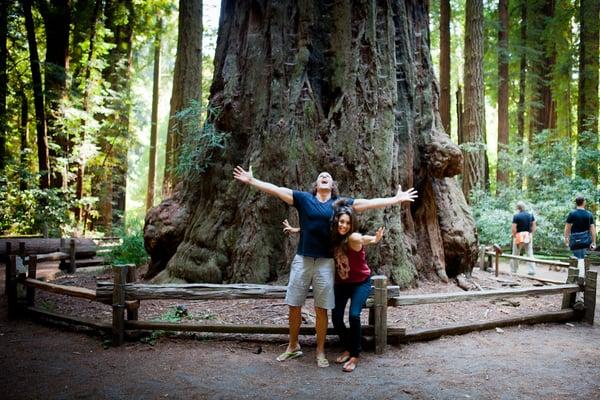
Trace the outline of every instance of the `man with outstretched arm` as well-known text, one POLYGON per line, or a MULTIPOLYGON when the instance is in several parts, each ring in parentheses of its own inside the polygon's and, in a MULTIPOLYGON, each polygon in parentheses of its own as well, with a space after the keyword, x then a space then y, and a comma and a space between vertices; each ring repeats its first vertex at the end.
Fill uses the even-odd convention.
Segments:
MULTIPOLYGON (((297 191, 262 181, 253 177, 252 168, 247 171, 238 165, 234 170, 233 176, 236 180, 254 187, 266 193, 277 197, 289 205, 294 206, 298 211, 301 231, 297 252, 292 262, 286 296, 286 303, 289 307, 288 321, 289 325, 289 341, 286 351, 277 357, 277 361, 284 361, 302 356, 298 339, 301 322, 301 308, 304 304, 309 288, 312 283, 315 306, 316 322, 316 359, 318 367, 326 367, 330 364, 325 356, 324 346, 328 323, 327 310, 333 309, 335 305, 333 286, 335 269, 330 231, 330 220, 333 214, 333 203, 338 197, 338 189, 336 183, 328 172, 321 172, 313 184, 312 192, 297 191)), ((413 202, 418 193, 413 189, 402 191, 400 185, 394 197, 367 199, 348 199, 348 203, 355 211, 360 212, 371 209, 382 208, 404 202, 413 202)))

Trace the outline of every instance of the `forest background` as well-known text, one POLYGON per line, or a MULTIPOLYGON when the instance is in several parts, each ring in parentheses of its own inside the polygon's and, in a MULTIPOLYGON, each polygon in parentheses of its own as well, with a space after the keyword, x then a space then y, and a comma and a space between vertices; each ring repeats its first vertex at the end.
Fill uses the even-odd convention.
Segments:
MULTIPOLYGON (((51 236, 121 235, 130 246, 123 256, 143 262, 143 222, 147 209, 162 202, 182 177, 200 176, 211 163, 211 153, 226 148, 228 133, 216 130, 211 124, 212 109, 208 106, 220 8, 218 1, 57 0, 2 1, 0 22, 0 233, 4 235, 43 234, 51 236), (200 31, 200 45, 183 43, 182 48, 203 50, 194 56, 201 60, 197 101, 174 107, 182 81, 176 67, 178 57, 184 58, 178 44, 183 35, 197 36, 200 31), (200 141, 181 140, 181 132, 200 141)), ((447 133, 460 145, 466 160, 463 174, 458 177, 475 216, 480 243, 510 245, 510 224, 516 200, 525 200, 538 222, 535 248, 549 252, 564 251, 561 231, 576 194, 583 194, 598 219, 599 188, 598 183, 598 58, 599 3, 595 0, 541 0, 459 1, 433 0, 429 2, 430 49, 440 89, 439 111, 447 133), (473 137, 463 122, 465 104, 476 99, 465 95, 467 85, 481 85, 484 120, 473 137), (468 79, 473 64, 484 73, 480 83, 468 79), (469 164, 470 154, 483 160, 483 169, 474 168, 469 164), (466 49, 468 43, 483 43, 480 49, 466 49)))

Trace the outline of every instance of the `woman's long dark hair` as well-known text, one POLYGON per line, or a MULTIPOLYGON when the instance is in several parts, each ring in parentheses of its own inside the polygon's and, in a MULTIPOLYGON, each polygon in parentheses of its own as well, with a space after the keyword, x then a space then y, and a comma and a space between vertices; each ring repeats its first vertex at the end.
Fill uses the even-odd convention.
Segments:
POLYGON ((348 249, 348 237, 354 232, 358 231, 358 222, 353 209, 346 199, 342 198, 333 203, 334 214, 331 223, 331 236, 332 242, 334 249, 340 246, 345 253, 348 249), (350 230, 344 235, 339 234, 338 229, 338 225, 340 217, 345 214, 348 215, 350 219, 350 230))

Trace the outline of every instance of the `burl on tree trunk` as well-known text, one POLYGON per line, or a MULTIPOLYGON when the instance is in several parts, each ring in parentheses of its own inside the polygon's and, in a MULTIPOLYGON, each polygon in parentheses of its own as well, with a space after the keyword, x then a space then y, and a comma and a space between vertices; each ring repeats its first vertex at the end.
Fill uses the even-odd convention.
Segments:
POLYGON ((191 208, 183 239, 167 266, 168 275, 190 281, 217 282, 268 282, 287 274, 297 242, 282 233, 281 221, 286 218, 297 223, 296 211, 278 199, 252 189, 231 178, 234 165, 252 166, 256 177, 285 187, 308 190, 320 171, 329 171, 338 183, 342 195, 364 198, 392 196, 398 186, 418 189, 419 198, 411 205, 366 212, 360 216, 362 229, 371 232, 383 224, 387 227, 383 242, 368 250, 369 263, 376 273, 385 273, 401 286, 409 285, 419 277, 436 275, 443 280, 472 268, 477 254, 475 224, 454 176, 460 172, 463 155, 443 131, 437 107, 439 92, 429 53, 428 12, 422 1, 385 2, 357 1, 316 2, 277 1, 241 1, 225 0, 222 7, 210 104, 220 110, 214 126, 231 135, 225 152, 203 176, 201 182, 185 182, 184 202, 191 208))

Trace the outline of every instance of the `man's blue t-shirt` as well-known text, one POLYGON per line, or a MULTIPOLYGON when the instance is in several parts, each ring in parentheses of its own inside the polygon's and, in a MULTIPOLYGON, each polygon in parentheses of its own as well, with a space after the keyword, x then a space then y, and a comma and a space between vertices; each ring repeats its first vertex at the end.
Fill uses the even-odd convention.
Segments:
POLYGON ((531 225, 533 221, 535 221, 534 215, 526 211, 521 211, 513 216, 512 223, 516 224, 517 232, 531 232, 531 225))
MULTIPOLYGON (((338 198, 331 198, 325 202, 321 202, 311 193, 293 190, 293 206, 298 210, 300 226, 300 238, 297 251, 297 255, 320 258, 332 258, 333 256, 330 231, 331 227, 331 219, 333 216, 333 204, 338 198)), ((355 200, 351 198, 348 198, 347 204, 352 205, 355 200)))
POLYGON ((571 231, 572 233, 588 231, 590 229, 590 225, 594 224, 594 218, 592 213, 584 209, 575 209, 569 213, 566 222, 572 224, 571 231))

